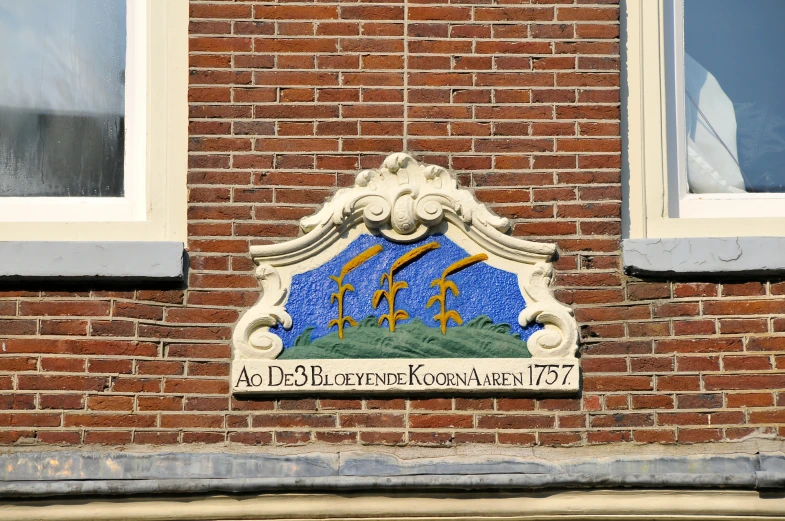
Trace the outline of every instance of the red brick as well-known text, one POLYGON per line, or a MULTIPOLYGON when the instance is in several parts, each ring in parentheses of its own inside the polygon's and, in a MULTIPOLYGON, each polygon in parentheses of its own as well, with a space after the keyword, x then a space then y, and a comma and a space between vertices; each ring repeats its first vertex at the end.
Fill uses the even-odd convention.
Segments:
POLYGON ((772 369, 771 362, 768 356, 725 356, 722 360, 724 371, 766 371, 772 369))
MULTIPOLYGON (((6 335, 35 335, 38 329, 36 320, 18 320, 20 319, 10 320, 0 319, 0 330, 6 335)), ((46 333, 42 332, 42 334, 48 334, 46 333)), ((48 333, 51 334, 55 333, 48 333)))
POLYGON ((107 380, 103 377, 69 376, 20 375, 18 378, 18 389, 47 390, 100 391, 104 389, 107 384, 107 380))
POLYGON ((35 401, 36 397, 32 394, 29 395, 13 394, 4 395, 0 394, 0 410, 27 410, 36 408, 35 401))
POLYGON ((503 21, 507 22, 516 21, 526 22, 531 21, 549 21, 554 19, 554 9, 551 7, 478 7, 475 11, 475 21, 503 21))
POLYGON ((41 443, 55 445, 78 445, 81 441, 81 435, 80 431, 59 431, 41 430, 36 433, 36 439, 41 443))
POLYGON ((478 415, 477 420, 477 427, 483 429, 528 429, 551 428, 555 426, 555 416, 533 415, 516 415, 506 414, 504 415, 478 415))
POLYGON ((726 352, 743 351, 743 345, 741 339, 733 338, 717 338, 715 339, 677 339, 661 340, 655 341, 655 353, 661 354, 668 353, 707 353, 726 352))
POLYGON ((629 408, 628 403, 628 395, 606 395, 605 400, 605 408, 608 410, 625 410, 629 408))
POLYGON ((632 441, 632 436, 631 431, 625 430, 619 430, 615 431, 589 431, 587 434, 587 441, 590 445, 601 444, 606 444, 626 442, 632 441))
POLYGON ((677 370, 681 372, 712 371, 720 371, 720 358, 717 356, 696 356, 690 355, 688 356, 677 356, 677 370))
POLYGON ((704 302, 703 307, 703 313, 706 315, 741 315, 764 314, 780 314, 785 313, 785 301, 779 300, 724 300, 720 301, 714 301, 704 302))
POLYGON ((138 415, 132 414, 92 413, 88 414, 66 413, 64 420, 64 426, 69 427, 114 427, 119 428, 154 427, 156 423, 156 415, 138 415))
POLYGON ((500 432, 498 435, 498 444, 507 445, 531 446, 536 444, 536 435, 532 433, 522 433, 512 432, 508 433, 504 432, 500 432))
POLYGON ((672 444, 676 442, 676 433, 670 430, 654 429, 646 429, 644 430, 635 430, 632 432, 634 441, 641 443, 653 443, 672 444))
POLYGON ((654 426, 654 418, 652 414, 634 413, 617 413, 619 414, 591 416, 590 421, 591 427, 596 428, 638 427, 649 427, 654 426))
POLYGON ((45 410, 48 409, 56 409, 71 410, 82 409, 84 406, 84 399, 83 395, 75 394, 55 394, 51 395, 41 394, 39 400, 39 409, 45 410))
POLYGON ((414 428, 438 429, 451 428, 471 428, 473 425, 473 416, 464 414, 409 414, 409 427, 414 428))
POLYGON ((60 301, 52 300, 35 302, 23 301, 19 303, 19 316, 108 316, 110 311, 110 303, 98 301, 60 301))
POLYGON ((252 9, 250 5, 231 4, 197 4, 190 5, 190 18, 208 18, 221 19, 244 18, 250 18, 252 13, 252 9))
POLYGON ((179 432, 157 431, 136 431, 134 434, 133 442, 137 444, 164 445, 177 444, 179 437, 179 432))
POLYGON ((648 376, 623 376, 619 375, 611 376, 592 376, 586 375, 583 384, 585 390, 589 392, 606 391, 640 391, 653 390, 653 385, 652 378, 648 376))
POLYGON ((64 372, 75 372, 77 373, 84 372, 85 366, 85 359, 81 358, 52 358, 46 357, 41 359, 40 366, 43 371, 64 372))
POLYGON ((716 332, 716 328, 714 320, 674 320, 672 323, 674 335, 679 336, 706 335, 712 335, 716 332))
POLYGON ((194 378, 167 378, 164 382, 164 392, 171 393, 226 394, 229 389, 229 383, 225 380, 204 379, 194 378))
POLYGON ((556 19, 560 21, 617 21, 619 18, 619 9, 615 7, 559 7, 557 11, 556 19))
POLYGON ((672 397, 667 395, 650 394, 652 395, 631 395, 632 407, 634 409, 674 409, 674 401, 672 397))
POLYGON ((717 284, 709 283, 674 283, 674 295, 676 298, 695 297, 714 297, 718 296, 719 287, 717 284))
POLYGON ((11 427, 59 427, 61 424, 61 415, 56 413, 14 413, 8 414, 0 413, 0 425, 11 427))
POLYGON ((178 411, 183 410, 183 398, 174 396, 138 396, 137 401, 138 411, 178 411))
POLYGON ((760 351, 764 352, 767 351, 776 352, 785 351, 785 336, 772 336, 770 337, 753 337, 748 340, 747 345, 747 351, 760 351))
POLYGON ((703 377, 704 385, 707 390, 753 390, 776 389, 785 388, 785 374, 778 374, 756 375, 706 375, 703 377))
POLYGON ((370 431, 366 432, 360 432, 360 439, 361 443, 371 445, 403 445, 405 438, 405 434, 402 432, 376 431, 370 431))
POLYGON ((119 359, 89 359, 87 369, 89 373, 99 373, 122 374, 130 374, 132 371, 133 364, 131 360, 119 359))
POLYGON ((654 316, 659 318, 678 317, 694 317, 700 315, 700 310, 699 303, 695 302, 683 303, 685 302, 659 302, 654 305, 654 316))
POLYGON ((285 414, 253 415, 252 419, 252 427, 257 428, 269 428, 267 427, 282 428, 313 427, 336 427, 336 415, 332 414, 327 414, 287 413, 285 414))
POLYGON ((748 407, 770 407, 774 405, 774 401, 772 393, 768 392, 763 392, 761 393, 726 393, 726 399, 727 407, 731 408, 748 407))
POLYGON ((718 441, 722 439, 722 431, 719 429, 678 429, 678 441, 681 443, 702 443, 718 441))
POLYGON ((88 396, 87 406, 88 410, 105 411, 132 411, 134 406, 134 398, 131 396, 88 396))
POLYGON ((701 388, 699 376, 670 375, 672 376, 657 376, 657 382, 656 386, 658 391, 697 391, 701 388))
POLYGON ((406 401, 403 399, 380 399, 370 399, 366 401, 366 408, 370 410, 402 410, 406 408, 406 401))
POLYGON ((195 431, 197 432, 185 431, 182 434, 182 443, 189 443, 210 444, 223 443, 227 435, 223 432, 195 431))
POLYGON ((390 413, 345 413, 340 415, 340 423, 342 428, 400 428, 405 426, 405 419, 403 415, 390 413))
POLYGON ((129 444, 132 439, 132 432, 128 431, 102 431, 90 430, 85 432, 84 439, 84 443, 88 445, 92 444, 111 445, 119 446, 129 444))

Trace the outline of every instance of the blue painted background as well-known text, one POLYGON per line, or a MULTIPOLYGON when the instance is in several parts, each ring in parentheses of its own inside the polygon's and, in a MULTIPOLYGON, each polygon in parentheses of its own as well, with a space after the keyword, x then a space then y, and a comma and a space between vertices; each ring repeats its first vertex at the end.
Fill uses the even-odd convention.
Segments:
MULTIPOLYGON (((469 256, 467 252, 439 233, 415 244, 397 244, 378 236, 362 235, 336 257, 318 268, 293 277, 290 295, 286 308, 293 320, 293 328, 286 332, 281 326, 273 330, 282 338, 285 348, 293 346, 295 339, 309 326, 316 327, 310 336, 314 340, 337 330, 336 325, 328 330, 327 323, 337 317, 337 302, 330 305, 330 295, 337 290, 337 283, 329 278, 330 275, 338 276, 345 263, 374 244, 381 244, 384 250, 345 276, 343 283, 354 285, 355 292, 346 292, 344 299, 344 315, 359 321, 370 315, 377 317, 388 312, 386 300, 382 300, 377 310, 372 307, 372 296, 377 289, 388 289, 387 284, 380 286, 381 275, 388 271, 393 262, 408 251, 430 242, 437 242, 441 248, 433 250, 396 272, 395 281, 407 281, 409 287, 399 290, 396 296, 396 309, 406 310, 411 318, 397 323, 404 323, 418 317, 427 325, 438 328, 440 324, 432 317, 440 312, 438 303, 426 309, 427 300, 439 290, 430 286, 433 279, 440 278, 444 269, 454 262, 469 256)), ((525 308, 525 302, 520 293, 516 275, 481 262, 468 267, 447 278, 456 284, 460 292, 458 298, 448 292, 447 307, 459 312, 464 322, 481 315, 487 315, 496 323, 511 324, 511 334, 519 334, 523 340, 542 327, 535 323, 522 328, 517 322, 518 314, 525 308)), ((450 320, 450 327, 457 325, 450 320)))

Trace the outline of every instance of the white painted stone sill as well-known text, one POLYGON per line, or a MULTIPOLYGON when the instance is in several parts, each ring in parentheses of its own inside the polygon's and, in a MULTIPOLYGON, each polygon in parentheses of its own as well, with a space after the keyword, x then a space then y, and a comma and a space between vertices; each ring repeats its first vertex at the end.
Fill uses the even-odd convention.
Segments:
POLYGON ((183 242, 170 241, 92 242, 52 241, 0 241, 0 279, 98 279, 139 280, 183 280, 185 271, 183 242))
POLYGON ((735 276, 761 274, 776 274, 785 273, 785 237, 728 237, 720 238, 703 237, 697 238, 625 239, 622 243, 622 251, 624 271, 632 275, 661 275, 665 276, 686 274, 719 276, 730 274, 735 276))

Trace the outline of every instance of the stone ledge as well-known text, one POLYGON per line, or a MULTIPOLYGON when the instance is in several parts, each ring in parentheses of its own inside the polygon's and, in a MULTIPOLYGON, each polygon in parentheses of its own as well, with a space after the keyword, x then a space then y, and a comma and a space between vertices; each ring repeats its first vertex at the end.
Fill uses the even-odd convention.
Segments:
POLYGON ((495 490, 619 488, 623 487, 708 489, 723 488, 756 490, 785 487, 785 456, 774 454, 753 455, 580 459, 558 462, 503 456, 425 458, 406 460, 387 454, 349 452, 328 454, 314 453, 284 456, 260 454, 178 453, 149 454, 113 453, 52 452, 48 453, 21 453, 0 455, 0 497, 38 497, 68 495, 109 495, 303 492, 346 492, 378 489, 404 491, 431 490, 495 490))
POLYGON ((785 237, 728 237, 724 238, 673 238, 651 239, 626 239, 622 241, 622 253, 624 270, 631 275, 644 275, 677 276, 681 274, 722 276, 727 275, 772 274, 785 273, 785 237))
POLYGON ((94 242, 5 241, 0 243, 0 279, 83 279, 158 280, 183 280, 185 271, 183 243, 170 241, 94 242))

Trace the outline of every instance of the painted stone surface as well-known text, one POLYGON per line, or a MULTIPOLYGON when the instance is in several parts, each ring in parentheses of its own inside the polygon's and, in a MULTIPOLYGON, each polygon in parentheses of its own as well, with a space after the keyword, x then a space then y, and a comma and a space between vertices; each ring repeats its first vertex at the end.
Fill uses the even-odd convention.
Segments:
POLYGON ((570 310, 556 301, 548 289, 554 245, 526 242, 506 235, 510 224, 481 205, 441 167, 421 165, 403 153, 388 157, 380 169, 360 172, 353 188, 341 190, 316 214, 300 222, 305 235, 287 243, 251 247, 262 289, 261 299, 240 318, 233 335, 232 385, 235 393, 467 391, 572 391, 579 386, 576 325, 570 310))
MULTIPOLYGON (((379 358, 402 357, 405 353, 428 358, 497 357, 506 357, 493 352, 493 344, 481 350, 439 348, 440 340, 481 331, 493 333, 493 341, 509 348, 500 351, 511 355, 519 344, 519 354, 528 357, 524 342, 539 326, 533 323, 523 327, 518 324, 518 314, 527 305, 517 288, 516 274, 490 267, 485 254, 470 255, 443 235, 438 234, 414 244, 397 244, 382 237, 361 235, 337 256, 321 266, 293 277, 287 307, 293 324, 289 331, 280 326, 272 330, 282 338, 284 350, 278 358, 308 358, 296 353, 305 345, 335 346, 322 353, 307 351, 316 358, 366 358, 380 348, 388 355, 379 358), (434 349, 419 349, 395 351, 394 346, 416 340, 420 336, 430 339, 434 349), (340 346, 356 345, 367 352, 353 355, 349 347, 340 346)), ((473 342, 483 343, 482 335, 474 335, 473 342)))

